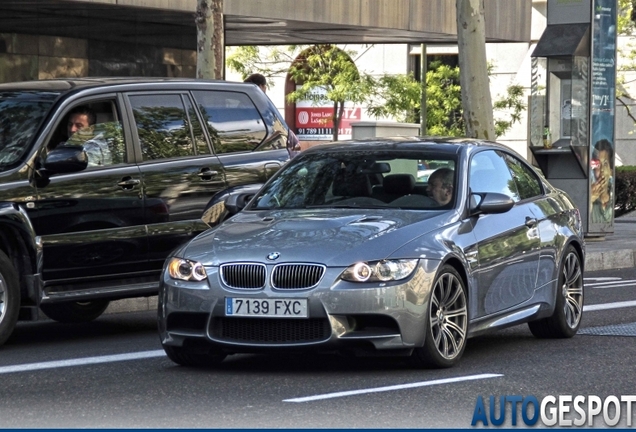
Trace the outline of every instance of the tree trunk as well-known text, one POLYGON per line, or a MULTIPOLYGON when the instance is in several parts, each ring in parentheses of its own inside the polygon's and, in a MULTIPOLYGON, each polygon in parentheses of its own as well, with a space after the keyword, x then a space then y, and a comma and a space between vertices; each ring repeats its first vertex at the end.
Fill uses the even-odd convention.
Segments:
POLYGON ((339 131, 340 125, 342 121, 342 117, 344 112, 344 102, 338 102, 334 101, 334 108, 332 121, 333 127, 332 133, 333 141, 338 141, 339 131))
POLYGON ((490 90, 486 57, 484 12, 484 0, 456 0, 456 6, 460 76, 463 116, 467 136, 470 137, 491 140, 495 139, 492 102, 490 90))
POLYGON ((224 37, 223 0, 197 0, 197 8, 195 17, 195 21, 197 30, 197 58, 196 79, 224 79, 225 60, 224 55, 225 50, 224 37))

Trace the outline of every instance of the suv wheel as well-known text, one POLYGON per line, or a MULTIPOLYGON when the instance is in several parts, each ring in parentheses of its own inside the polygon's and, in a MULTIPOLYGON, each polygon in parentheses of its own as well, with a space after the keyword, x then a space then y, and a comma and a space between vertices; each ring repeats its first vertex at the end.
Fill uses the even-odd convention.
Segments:
POLYGON ((18 316, 20 305, 20 294, 18 277, 16 271, 11 262, 5 253, 0 250, 0 345, 2 345, 10 336, 15 326, 18 316))
POLYGON ((43 313, 49 318, 62 323, 79 323, 92 321, 99 317, 105 311, 109 304, 109 300, 95 300, 97 301, 74 302, 51 304, 44 304, 40 306, 43 313))

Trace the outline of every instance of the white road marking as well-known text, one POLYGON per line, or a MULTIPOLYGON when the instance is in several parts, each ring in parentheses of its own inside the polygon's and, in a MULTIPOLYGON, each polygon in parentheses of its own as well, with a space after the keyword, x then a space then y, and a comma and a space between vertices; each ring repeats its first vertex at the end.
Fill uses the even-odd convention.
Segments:
POLYGON ((48 369, 66 367, 113 362, 160 357, 166 356, 164 350, 147 351, 132 353, 83 358, 66 360, 52 361, 0 367, 0 374, 48 369))
POLYGON ((636 280, 621 280, 617 281, 608 281, 593 283, 585 283, 583 287, 608 288, 615 287, 632 286, 636 285, 636 280))
POLYGON ((596 277, 588 278, 584 277, 584 281, 613 281, 622 280, 622 278, 618 277, 596 277))
POLYGON ((613 309, 631 307, 636 307, 636 301, 625 301, 623 302, 616 302, 590 305, 586 305, 583 307, 583 311, 595 311, 613 309))
POLYGON ((344 397, 363 394, 383 392, 422 387, 466 381, 492 378, 503 377, 503 374, 481 374, 479 375, 472 375, 460 377, 443 379, 405 384, 381 387, 365 389, 337 392, 324 394, 283 400, 283 402, 296 402, 296 403, 344 397))

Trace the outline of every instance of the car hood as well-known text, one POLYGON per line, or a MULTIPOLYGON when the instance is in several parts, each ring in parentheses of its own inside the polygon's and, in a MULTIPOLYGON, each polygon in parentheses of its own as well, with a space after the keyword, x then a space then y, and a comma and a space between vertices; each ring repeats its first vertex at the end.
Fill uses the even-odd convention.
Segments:
POLYGON ((414 239, 447 224, 453 212, 399 211, 356 209, 319 209, 252 212, 242 212, 219 226, 202 233, 177 254, 209 266, 229 262, 266 262, 270 253, 277 252, 281 255, 275 262, 310 262, 341 266, 360 260, 378 260, 390 257, 393 252, 414 239))

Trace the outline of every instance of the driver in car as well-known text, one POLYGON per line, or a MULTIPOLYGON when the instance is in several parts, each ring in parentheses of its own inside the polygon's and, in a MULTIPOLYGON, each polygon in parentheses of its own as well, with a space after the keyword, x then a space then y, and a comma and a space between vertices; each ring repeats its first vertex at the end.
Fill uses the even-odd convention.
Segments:
POLYGON ((94 126, 96 122, 96 114, 88 107, 84 106, 80 106, 75 108, 69 113, 67 125, 67 141, 59 144, 62 145, 82 145, 88 157, 88 166, 100 166, 113 164, 110 151, 108 144, 102 134, 94 134, 94 126))
POLYGON ((454 172, 451 168, 439 168, 430 175, 427 186, 427 194, 441 206, 449 204, 452 199, 453 194, 454 172))

